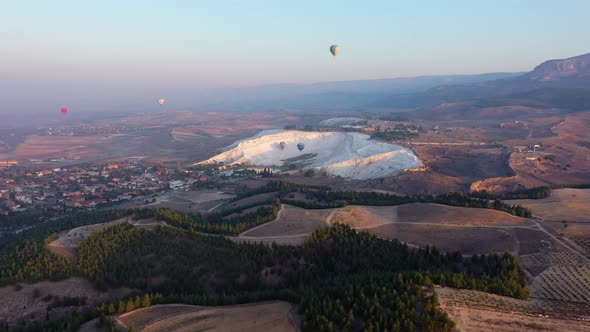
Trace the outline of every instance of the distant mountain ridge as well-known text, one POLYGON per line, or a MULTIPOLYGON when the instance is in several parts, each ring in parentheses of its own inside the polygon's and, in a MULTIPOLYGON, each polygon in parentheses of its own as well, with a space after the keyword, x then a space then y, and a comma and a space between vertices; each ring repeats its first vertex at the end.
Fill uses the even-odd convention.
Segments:
POLYGON ((523 74, 502 72, 468 75, 442 75, 365 80, 331 81, 306 84, 274 84, 262 86, 243 88, 227 89, 219 95, 218 105, 242 108, 248 111, 255 109, 261 110, 282 108, 303 109, 339 110, 363 107, 384 99, 391 95, 422 93, 433 87, 443 85, 468 84, 513 77, 523 74))
POLYGON ((394 95, 375 103, 374 107, 395 107, 415 108, 432 107, 440 104, 471 100, 475 101, 492 99, 492 104, 499 105, 516 102, 520 105, 529 105, 573 109, 584 109, 590 107, 590 53, 565 59, 550 60, 538 65, 530 72, 517 76, 470 84, 442 85, 434 87, 422 93, 399 95, 394 95), (544 99, 540 104, 538 98, 544 99))
POLYGON ((550 60, 543 63, 534 68, 534 70, 524 75, 524 76, 532 81, 539 81, 543 82, 575 78, 590 78, 590 53, 565 59, 554 60, 550 60))

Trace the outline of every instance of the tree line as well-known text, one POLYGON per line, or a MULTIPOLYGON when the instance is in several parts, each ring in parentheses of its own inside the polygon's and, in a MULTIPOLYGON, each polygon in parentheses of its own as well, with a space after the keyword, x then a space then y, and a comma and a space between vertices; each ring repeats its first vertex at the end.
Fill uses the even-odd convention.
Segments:
POLYGON ((517 260, 509 254, 475 256, 465 259, 458 253, 441 253, 434 248, 411 249, 398 241, 387 241, 364 232, 360 233, 345 225, 337 225, 314 232, 303 246, 298 247, 241 243, 235 243, 222 237, 207 236, 162 226, 152 231, 135 228, 127 224, 120 224, 101 231, 91 236, 80 245, 76 265, 84 275, 102 286, 126 286, 163 294, 163 299, 192 304, 213 305, 241 303, 265 299, 282 299, 301 304, 304 325, 302 329, 311 331, 356 330, 406 330, 412 328, 449 331, 454 324, 437 309, 437 303, 432 292, 427 293, 420 290, 435 283, 442 285, 481 290, 519 298, 528 297, 528 289, 517 260), (431 309, 418 311, 419 306, 431 309))

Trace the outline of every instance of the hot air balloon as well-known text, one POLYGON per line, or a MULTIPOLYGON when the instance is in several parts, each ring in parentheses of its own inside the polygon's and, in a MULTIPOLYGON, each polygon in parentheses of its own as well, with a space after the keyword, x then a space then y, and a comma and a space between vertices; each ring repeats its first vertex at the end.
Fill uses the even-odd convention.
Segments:
POLYGON ((303 143, 299 143, 298 142, 297 147, 299 150, 300 151, 302 151, 303 150, 305 145, 303 143))
POLYGON ((339 54, 340 50, 340 46, 338 45, 334 45, 330 46, 330 53, 335 57, 339 54))
POLYGON ((166 101, 166 99, 164 98, 159 98, 158 102, 160 106, 164 105, 166 101))
POLYGON ((279 145, 282 150, 284 150, 286 146, 286 142, 280 142, 279 145))
POLYGON ((66 107, 62 107, 61 109, 61 113, 64 115, 66 115, 68 113, 68 109, 66 107))

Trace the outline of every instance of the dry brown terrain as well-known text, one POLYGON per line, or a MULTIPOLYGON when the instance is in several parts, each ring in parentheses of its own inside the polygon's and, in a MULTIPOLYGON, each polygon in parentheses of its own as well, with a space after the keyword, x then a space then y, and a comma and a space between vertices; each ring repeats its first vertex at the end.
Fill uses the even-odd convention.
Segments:
POLYGON ((374 227, 398 221, 398 206, 347 206, 343 208, 334 210, 326 220, 328 224, 338 223, 347 224, 354 228, 361 229, 374 227))
POLYGON ((54 158, 72 158, 76 156, 85 155, 90 146, 100 144, 108 144, 112 142, 112 138, 108 137, 92 136, 77 137, 65 136, 41 136, 34 135, 26 137, 24 142, 18 145, 15 150, 5 154, 0 154, 0 159, 31 159, 54 158))
POLYGON ((128 330, 132 325, 138 331, 219 331, 250 331, 254 332, 265 331, 299 331, 298 323, 292 313, 294 309, 291 303, 277 301, 272 302, 216 307, 211 307, 184 305, 179 304, 157 305, 132 311, 121 315, 117 317, 117 325, 121 326, 122 330, 128 330))
POLYGON ((465 227, 457 226, 453 227, 428 224, 392 223, 368 229, 369 232, 383 238, 390 239, 397 239, 406 243, 422 247, 431 246, 435 246, 442 251, 447 252, 453 252, 458 251, 466 255, 492 253, 514 252, 518 251, 517 242, 509 229, 465 227))
MULTIPOLYGON (((87 296, 87 306, 95 306, 107 301, 121 298, 129 294, 131 290, 126 288, 111 289, 106 291, 95 289, 90 281, 78 277, 74 277, 59 281, 43 281, 31 284, 22 284, 23 288, 17 291, 14 286, 0 287, 0 321, 5 321, 13 323, 20 318, 27 320, 38 319, 45 319, 46 306, 51 303, 51 300, 44 301, 43 298, 49 295, 56 296, 82 297, 87 296), (40 296, 34 297, 34 289, 38 289, 40 296)), ((77 308, 73 307, 67 307, 65 308, 56 308, 50 311, 50 317, 57 318, 77 308)))
POLYGON ((560 234, 574 242, 586 255, 588 257, 590 257, 590 223, 559 223, 563 228, 560 232, 560 234))
POLYGON ((398 239, 411 245, 424 246, 428 245, 435 246, 444 251, 460 251, 466 254, 476 254, 496 252, 509 252, 518 253, 520 244, 519 240, 514 232, 514 228, 520 228, 521 233, 531 232, 540 233, 533 222, 527 219, 516 217, 496 210, 486 209, 456 207, 427 203, 413 203, 398 206, 386 207, 360 206, 350 206, 340 209, 336 209, 326 220, 331 223, 336 222, 348 224, 358 229, 365 229, 369 232, 383 238, 392 239, 398 239))
POLYGON ((535 217, 552 221, 573 221, 590 222, 590 189, 559 189, 557 190, 552 190, 550 197, 534 200, 530 199, 520 200, 511 200, 506 202, 512 204, 517 204, 525 206, 530 209, 535 217))
POLYGON ((506 213, 489 209, 465 208, 425 203, 414 203, 398 206, 348 206, 343 208, 316 210, 308 210, 283 204, 283 209, 276 220, 256 227, 241 234, 237 240, 285 244, 300 244, 315 230, 336 223, 348 224, 359 230, 364 230, 381 237, 391 239, 398 239, 411 245, 423 246, 434 245, 445 251, 461 251, 466 254, 498 252, 518 252, 520 242, 514 233, 514 228, 523 228, 518 230, 524 235, 527 231, 542 234, 534 223, 527 219, 512 216, 506 213))
POLYGON ((531 222, 526 219, 513 216, 507 213, 491 209, 471 208, 467 208, 428 203, 413 203, 402 205, 397 207, 399 222, 411 222, 441 224, 449 225, 470 226, 530 226, 531 222))
POLYGON ((518 189, 535 187, 552 184, 585 184, 590 183, 590 130, 590 112, 579 112, 566 115, 540 118, 532 121, 538 125, 532 132, 544 132, 541 136, 532 135, 525 139, 502 142, 509 146, 523 146, 535 144, 541 144, 543 150, 533 153, 527 153, 523 152, 513 153, 510 158, 510 167, 518 174, 513 177, 500 177, 474 182, 471 188, 473 190, 486 190, 490 192, 500 192, 518 189))
POLYGON ((520 300, 476 291, 437 287, 436 289, 442 309, 448 313, 450 318, 457 324, 457 329, 461 331, 512 331, 516 332, 525 331, 588 331, 590 327, 589 317, 590 307, 564 304, 559 302, 553 303, 534 300, 520 300))
POLYGON ((318 229, 327 226, 326 221, 333 209, 309 210, 283 204, 278 216, 274 221, 258 226, 244 232, 238 237, 233 240, 269 243, 275 242, 278 244, 299 244, 303 243, 309 234, 318 229))

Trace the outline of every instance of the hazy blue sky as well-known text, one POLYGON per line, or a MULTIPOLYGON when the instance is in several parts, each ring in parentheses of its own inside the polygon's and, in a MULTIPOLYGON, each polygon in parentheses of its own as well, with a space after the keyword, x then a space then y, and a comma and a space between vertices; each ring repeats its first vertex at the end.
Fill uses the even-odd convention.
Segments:
POLYGON ((0 25, 0 88, 29 89, 25 96, 34 97, 38 94, 69 91, 84 95, 100 92, 116 96, 164 89, 248 85, 282 82, 307 82, 443 74, 454 74, 505 71, 527 71, 546 59, 567 57, 590 52, 590 1, 525 0, 403 1, 309 1, 305 0, 181 1, 117 0, 73 1, 20 0, 2 2, 0 25), (342 45, 341 54, 334 64, 328 50, 333 42, 342 45))

